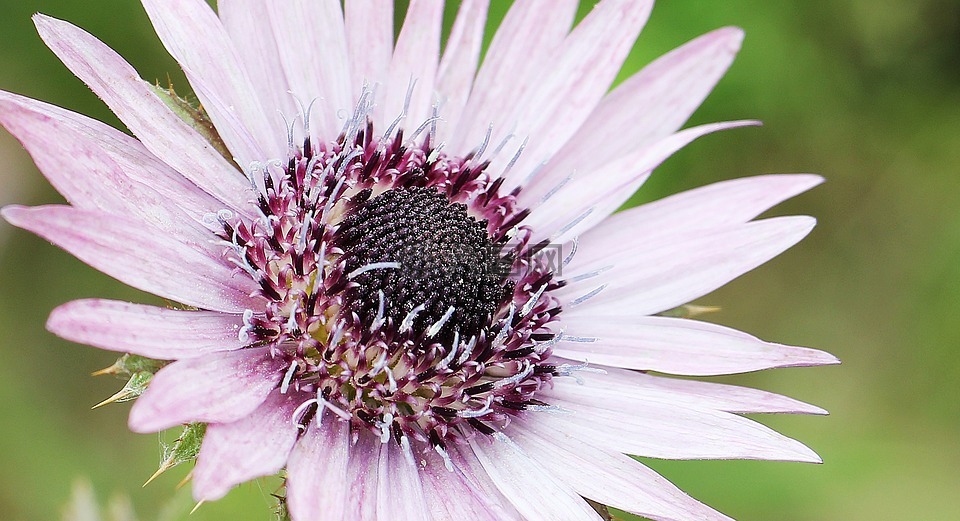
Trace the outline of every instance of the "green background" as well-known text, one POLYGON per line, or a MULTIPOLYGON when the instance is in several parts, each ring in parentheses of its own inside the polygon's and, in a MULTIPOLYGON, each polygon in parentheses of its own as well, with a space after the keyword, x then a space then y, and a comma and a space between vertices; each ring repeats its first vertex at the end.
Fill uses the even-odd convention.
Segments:
MULTIPOLYGON (((649 462, 696 498, 743 520, 800 520, 960 519, 960 355, 960 174, 960 3, 949 0, 799 0, 780 2, 749 0, 661 0, 625 67, 625 75, 695 36, 724 25, 743 26, 748 36, 736 64, 690 123, 747 118, 763 119, 765 127, 730 131, 701 139, 665 163, 635 198, 636 203, 719 180, 768 172, 819 172, 828 183, 775 209, 775 214, 804 213, 818 217, 820 224, 808 239, 779 258, 700 301, 724 308, 708 318, 777 341, 826 349, 845 361, 840 367, 779 370, 721 379, 787 394, 829 408, 830 417, 764 417, 760 420, 808 443, 824 457, 824 466, 763 462, 649 462)), ((126 403, 91 411, 90 406, 116 391, 123 382, 88 374, 113 362, 115 355, 61 341, 43 330, 48 310, 73 298, 101 296, 150 302, 154 300, 101 275, 37 237, 0 225, 0 520, 57 520, 77 477, 89 478, 102 502, 115 493, 128 496, 144 521, 154 520, 163 505, 171 505, 177 519, 192 507, 187 490, 174 491, 188 464, 169 472, 146 488, 139 487, 160 461, 160 442, 173 436, 135 435, 126 430, 126 403)), ((109 111, 44 48, 29 19, 37 11, 70 20, 100 37, 136 66, 144 78, 186 86, 176 65, 164 52, 137 1, 0 0, 0 88, 55 103, 118 125, 109 111)), ((0 132, 0 203, 40 204, 60 200, 10 135, 0 132)), ((241 485, 223 501, 202 506, 190 519, 270 519, 275 479, 241 485)), ((495 22, 509 4, 494 0, 495 22)))

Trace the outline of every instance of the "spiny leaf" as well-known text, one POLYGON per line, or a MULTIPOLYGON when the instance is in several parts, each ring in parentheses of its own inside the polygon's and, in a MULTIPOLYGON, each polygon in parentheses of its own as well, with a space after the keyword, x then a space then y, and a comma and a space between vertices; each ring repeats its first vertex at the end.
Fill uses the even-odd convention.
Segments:
POLYGON ((202 441, 205 434, 206 424, 202 423, 193 423, 186 426, 177 439, 171 445, 163 447, 164 457, 157 471, 142 485, 145 486, 151 482, 164 472, 176 466, 186 462, 195 460, 199 452, 202 441))
POLYGON ((693 318, 701 315, 720 311, 722 308, 715 306, 704 306, 688 304, 662 312, 657 315, 661 316, 683 318, 693 318))
POLYGON ((202 136, 226 159, 235 165, 233 158, 212 122, 202 106, 193 104, 176 93, 171 82, 166 89, 156 85, 152 86, 153 90, 176 115, 188 124, 202 136))
POLYGON ((126 354, 121 357, 112 365, 91 374, 94 376, 109 374, 121 377, 131 376, 140 372, 155 373, 166 364, 166 362, 152 359, 137 355, 126 354))
POLYGON ((117 403, 131 400, 141 395, 148 385, 153 376, 153 372, 143 371, 139 371, 133 374, 121 390, 105 400, 92 407, 92 409, 96 409, 105 405, 112 403, 117 403))

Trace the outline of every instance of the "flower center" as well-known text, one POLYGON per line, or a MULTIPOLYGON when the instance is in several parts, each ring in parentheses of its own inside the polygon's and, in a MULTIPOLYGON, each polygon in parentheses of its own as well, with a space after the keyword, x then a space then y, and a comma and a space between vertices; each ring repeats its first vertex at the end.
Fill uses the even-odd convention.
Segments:
POLYGON ((487 223, 468 215, 466 204, 452 202, 433 188, 396 188, 385 192, 354 207, 340 224, 337 245, 344 250, 343 261, 347 273, 359 273, 351 280, 357 285, 345 293, 345 306, 364 322, 387 321, 388 326, 410 330, 419 335, 425 333, 443 343, 452 342, 455 332, 464 338, 477 336, 512 290, 512 284, 505 284, 511 261, 499 255, 503 245, 494 245, 487 235, 487 223), (360 272, 366 266, 380 266, 397 264, 397 269, 372 269, 360 272))

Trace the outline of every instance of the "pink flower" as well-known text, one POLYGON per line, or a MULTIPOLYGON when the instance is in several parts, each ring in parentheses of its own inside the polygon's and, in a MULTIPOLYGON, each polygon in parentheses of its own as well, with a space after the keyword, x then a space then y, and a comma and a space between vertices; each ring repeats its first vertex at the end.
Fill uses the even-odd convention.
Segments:
POLYGON ((736 121, 678 130, 729 66, 743 36, 735 27, 716 30, 664 56, 609 93, 609 87, 650 12, 651 1, 605 0, 571 31, 576 0, 516 1, 500 27, 478 71, 487 1, 464 1, 442 56, 439 49, 443 2, 413 0, 395 43, 390 3, 371 0, 315 1, 220 0, 218 15, 201 0, 143 0, 162 42, 181 65, 214 128, 199 128, 176 112, 117 54, 80 28, 39 14, 34 20, 45 43, 115 112, 136 138, 74 113, 12 94, 0 92, 0 122, 19 139, 70 205, 4 208, 4 218, 51 241, 92 266, 132 286, 184 305, 179 310, 97 299, 74 301, 54 310, 47 327, 65 339, 172 362, 159 371, 130 413, 131 430, 151 433, 192 421, 209 424, 194 473, 195 498, 216 500, 240 482, 286 469, 288 507, 296 520, 599 519, 583 498, 655 519, 726 519, 625 454, 674 459, 734 458, 820 462, 809 448, 738 414, 774 412, 824 414, 819 408, 762 391, 652 374, 706 376, 838 362, 822 351, 769 343, 717 325, 663 315, 769 260, 804 237, 815 224, 809 216, 751 220, 770 207, 821 182, 813 175, 771 175, 718 183, 613 215, 662 160, 701 135, 753 123, 736 121))

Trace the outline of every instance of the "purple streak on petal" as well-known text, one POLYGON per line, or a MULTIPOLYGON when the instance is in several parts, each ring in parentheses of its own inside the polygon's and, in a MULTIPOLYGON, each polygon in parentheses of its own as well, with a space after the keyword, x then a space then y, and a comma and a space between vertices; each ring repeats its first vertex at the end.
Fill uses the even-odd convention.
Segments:
POLYGON ((351 111, 354 95, 350 90, 350 74, 343 14, 339 0, 287 0, 272 3, 269 14, 287 81, 295 97, 299 98, 306 110, 313 101, 317 101, 310 117, 311 134, 317 143, 335 139, 342 126, 340 118, 342 111, 351 111))
POLYGON ((311 422, 302 438, 298 441, 290 455, 287 467, 288 474, 287 495, 290 511, 295 519, 323 519, 331 521, 347 521, 351 519, 344 517, 348 509, 349 493, 349 484, 346 479, 351 465, 351 452, 355 452, 350 443, 350 424, 340 420, 332 414, 326 414, 319 423, 315 420, 311 422))
POLYGON ((487 437, 478 437, 469 441, 470 445, 482 465, 500 491, 526 519, 537 520, 576 521, 601 521, 600 516, 575 492, 569 486, 558 480, 538 463, 530 458, 510 440, 504 438, 494 439, 487 437))
POLYGON ((403 112, 411 82, 415 82, 403 126, 409 129, 415 129, 431 115, 435 97, 435 85, 439 56, 444 2, 439 2, 432 0, 411 0, 404 23, 400 32, 390 65, 386 87, 383 117, 388 121, 394 119, 403 112))
POLYGON ((216 423, 229 423, 245 417, 262 404, 272 390, 276 388, 288 364, 282 359, 271 356, 269 348, 256 348, 213 354, 177 361, 163 368, 154 376, 147 389, 137 400, 130 412, 129 426, 132 431, 141 433, 156 432, 181 424, 193 422, 216 423))
POLYGON ((424 499, 418 464, 412 452, 405 454, 403 449, 392 440, 380 445, 379 476, 377 495, 377 504, 378 520, 383 521, 391 521, 401 519, 420 519, 427 520, 430 515, 424 499))
POLYGON ((244 345, 238 340, 238 332, 244 324, 241 315, 202 311, 187 311, 98 299, 75 300, 57 307, 51 314, 46 325, 48 330, 66 339, 114 351, 135 354, 161 360, 171 360, 196 357, 215 352, 239 349, 244 345))
POLYGON ((442 142, 449 138, 456 129, 458 125, 469 95, 476 74, 481 52, 489 5, 489 0, 468 0, 462 3, 438 68, 437 79, 437 94, 440 101, 440 114, 443 120, 439 123, 437 142, 442 142))
POLYGON ((199 308, 228 312, 241 312, 246 309, 263 309, 263 300, 249 295, 256 289, 251 279, 245 275, 236 273, 223 259, 211 256, 203 247, 192 247, 166 235, 161 230, 129 218, 57 205, 30 208, 13 206, 2 209, 2 214, 10 223, 35 233, 59 246, 93 267, 127 284, 159 296, 199 308))
POLYGON ((348 488, 344 521, 381 521, 377 507, 378 482, 380 478, 378 470, 380 455, 380 440, 367 429, 362 429, 359 433, 356 441, 350 448, 350 461, 345 478, 345 482, 348 488))
POLYGON ((241 211, 249 207, 250 192, 247 180, 208 143, 206 139, 171 111, 147 83, 141 80, 135 70, 111 49, 89 34, 68 23, 37 14, 34 19, 41 37, 68 68, 89 86, 133 133, 139 137, 148 150, 204 190, 222 200, 231 208, 241 211))
POLYGON ((743 33, 740 29, 728 27, 704 35, 661 57, 630 78, 607 95, 546 167, 540 170, 526 191, 530 200, 536 200, 572 172, 591 168, 597 157, 607 157, 649 145, 677 131, 703 101, 732 63, 743 39, 743 33))
POLYGON ((830 354, 814 349, 764 342, 750 335, 722 326, 687 319, 633 315, 610 316, 602 314, 608 309, 630 310, 631 306, 622 304, 576 313, 564 317, 565 334, 577 337, 596 338, 596 342, 586 343, 561 340, 555 347, 555 354, 580 361, 586 360, 603 365, 692 376, 707 376, 742 373, 780 367, 810 366, 836 364, 838 360, 830 354))
POLYGON ((702 520, 731 521, 728 517, 693 499, 667 480, 652 470, 628 456, 594 447, 588 439, 576 438, 562 432, 539 426, 534 416, 515 423, 510 436, 535 460, 581 495, 603 504, 658 521, 682 521, 691 519, 702 520))

